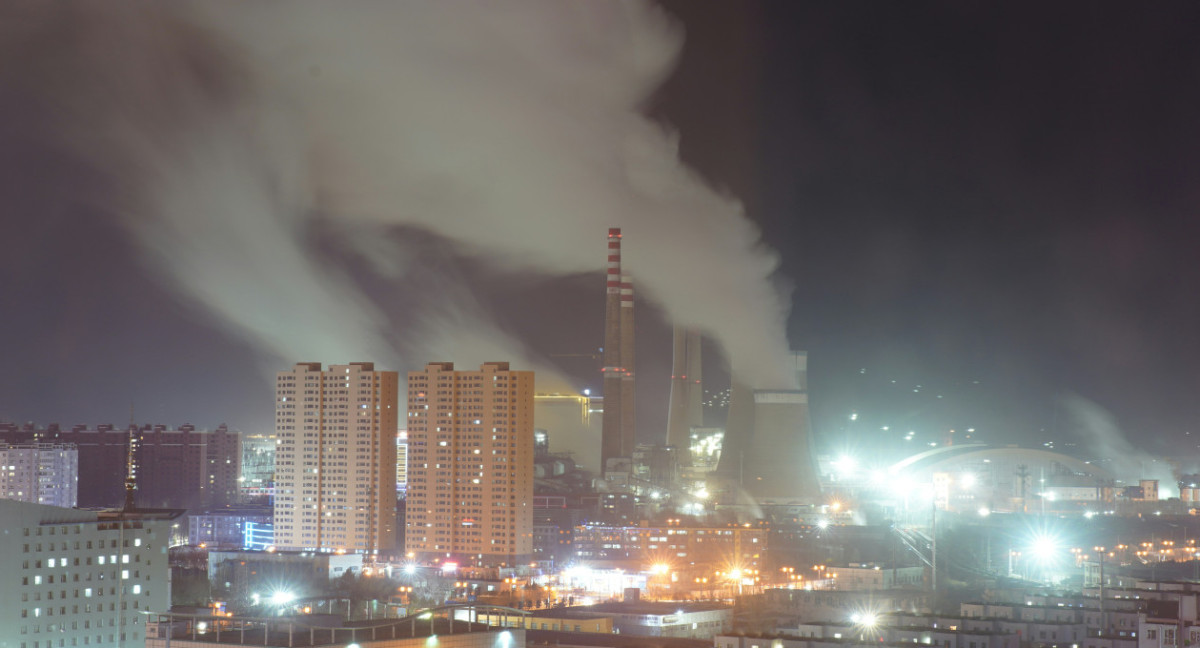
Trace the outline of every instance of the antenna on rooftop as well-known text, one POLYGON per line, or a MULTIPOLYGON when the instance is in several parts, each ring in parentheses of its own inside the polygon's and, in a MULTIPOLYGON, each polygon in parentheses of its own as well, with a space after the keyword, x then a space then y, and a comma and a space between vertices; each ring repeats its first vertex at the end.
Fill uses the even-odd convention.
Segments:
POLYGON ((123 511, 129 511, 135 509, 136 474, 135 453, 137 441, 137 428, 134 417, 134 406, 131 401, 130 408, 130 424, 128 432, 127 453, 127 472, 125 480, 125 497, 123 511))

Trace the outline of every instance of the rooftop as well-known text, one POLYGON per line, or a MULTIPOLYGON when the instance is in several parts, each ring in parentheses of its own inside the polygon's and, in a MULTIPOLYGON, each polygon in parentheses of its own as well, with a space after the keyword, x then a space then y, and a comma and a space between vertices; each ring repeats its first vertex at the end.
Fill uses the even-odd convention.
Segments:
POLYGON ((619 601, 602 603, 589 606, 579 606, 567 609, 615 614, 669 615, 683 613, 691 613, 726 610, 732 612, 732 607, 718 603, 637 601, 619 601))

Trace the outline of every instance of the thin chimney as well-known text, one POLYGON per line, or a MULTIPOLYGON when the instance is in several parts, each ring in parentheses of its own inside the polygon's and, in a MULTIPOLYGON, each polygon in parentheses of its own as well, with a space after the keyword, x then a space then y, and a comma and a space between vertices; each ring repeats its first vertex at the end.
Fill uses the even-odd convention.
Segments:
POLYGON ((621 325, 621 228, 609 228, 608 233, 608 257, 606 284, 605 332, 603 359, 603 387, 604 413, 602 421, 601 460, 601 469, 606 471, 608 460, 623 456, 622 432, 623 410, 622 406, 621 325))
POLYGON ((631 277, 623 274, 621 286, 620 341, 621 384, 621 456, 632 456, 636 439, 635 402, 635 378, 634 293, 631 277))

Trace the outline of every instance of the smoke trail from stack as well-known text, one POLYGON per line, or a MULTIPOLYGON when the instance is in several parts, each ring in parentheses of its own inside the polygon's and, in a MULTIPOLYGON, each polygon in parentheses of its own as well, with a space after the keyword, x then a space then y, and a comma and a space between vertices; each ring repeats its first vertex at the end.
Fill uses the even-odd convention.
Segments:
POLYGON ((789 385, 784 324, 786 301, 770 281, 778 263, 734 199, 710 189, 679 161, 674 133, 645 117, 641 108, 670 71, 683 42, 679 28, 649 3, 515 2, 500 6, 450 0, 424 3, 302 2, 140 4, 101 7, 82 3, 4 6, 5 95, 39 106, 38 128, 30 131, 95 173, 100 188, 90 198, 121 218, 157 274, 268 355, 294 358, 386 358, 400 355, 390 324, 340 259, 323 256, 312 240, 315 225, 353 245, 362 231, 414 226, 453 241, 457 254, 484 258, 497 268, 560 275, 594 270, 594 237, 611 223, 635 234, 624 253, 644 295, 661 304, 674 322, 698 327, 718 341, 751 387, 789 385))
POLYGON ((1119 478, 1128 480, 1139 479, 1155 479, 1159 481, 1159 491, 1164 498, 1177 497, 1179 493, 1175 474, 1164 458, 1154 456, 1144 449, 1130 442, 1113 415, 1096 403, 1078 395, 1072 394, 1060 398, 1067 417, 1070 432, 1098 459, 1105 462, 1104 466, 1119 478))

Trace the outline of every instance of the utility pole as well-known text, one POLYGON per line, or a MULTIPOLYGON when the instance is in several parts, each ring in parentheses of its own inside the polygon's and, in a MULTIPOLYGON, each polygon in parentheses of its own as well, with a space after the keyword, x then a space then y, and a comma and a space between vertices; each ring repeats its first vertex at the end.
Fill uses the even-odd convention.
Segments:
POLYGON ((1099 599, 1100 621, 1100 627, 1102 632, 1106 629, 1105 618, 1104 589, 1104 568, 1106 547, 1097 546, 1093 549, 1098 552, 1099 564, 1099 599))
POLYGON ((1026 500, 1027 494, 1027 479, 1029 475, 1029 471, 1027 466, 1023 464, 1020 464, 1017 469, 1016 474, 1019 480, 1019 490, 1021 502, 1022 513, 1028 513, 1026 500))
POLYGON ((932 504, 931 545, 932 562, 931 566, 932 600, 933 604, 936 609, 937 603, 937 524, 936 512, 937 508, 935 499, 932 504))

